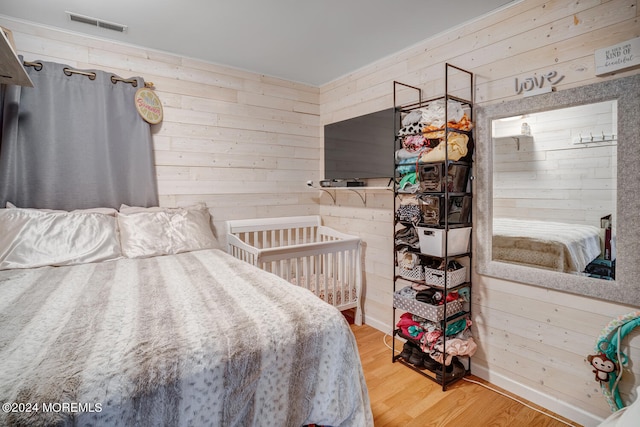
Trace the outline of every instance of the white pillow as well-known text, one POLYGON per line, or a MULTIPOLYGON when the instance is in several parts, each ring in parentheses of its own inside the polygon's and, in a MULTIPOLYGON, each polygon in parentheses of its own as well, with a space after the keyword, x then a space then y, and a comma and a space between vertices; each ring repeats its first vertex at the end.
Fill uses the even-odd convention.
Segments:
POLYGON ((10 208, 12 209, 0 209, 0 270, 39 267, 49 265, 54 266, 69 265, 102 261, 121 257, 121 252, 116 220, 114 216, 99 213, 59 212, 50 212, 38 209, 10 208))
POLYGON ((205 205, 201 205, 184 208, 166 208, 154 207, 150 208, 132 207, 123 205, 117 214, 117 218, 120 232, 121 246, 123 255, 130 258, 137 258, 180 253, 190 251, 215 248, 220 247, 211 229, 209 212, 205 205))

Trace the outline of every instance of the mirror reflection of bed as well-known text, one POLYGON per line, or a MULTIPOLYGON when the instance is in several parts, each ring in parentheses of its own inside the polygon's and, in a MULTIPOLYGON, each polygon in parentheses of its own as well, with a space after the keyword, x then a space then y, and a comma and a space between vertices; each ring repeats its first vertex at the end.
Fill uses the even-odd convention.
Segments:
POLYGON ((492 260, 610 280, 615 278, 615 246, 617 150, 617 104, 615 100, 492 120, 493 160, 493 225, 492 260))

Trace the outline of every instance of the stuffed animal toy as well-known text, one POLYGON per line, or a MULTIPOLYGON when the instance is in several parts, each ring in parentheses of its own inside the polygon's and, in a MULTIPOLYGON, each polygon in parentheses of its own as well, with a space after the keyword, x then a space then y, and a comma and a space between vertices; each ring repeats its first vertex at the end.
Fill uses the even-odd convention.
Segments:
POLYGON ((593 372, 595 373, 595 380, 601 382, 609 382, 609 374, 612 372, 618 372, 618 365, 614 360, 609 359, 605 354, 601 353, 594 355, 589 355, 587 359, 589 362, 595 369, 593 372))
POLYGON ((593 368, 594 368, 595 378, 600 384, 603 393, 613 412, 619 411, 619 409, 626 408, 618 389, 618 384, 623 373, 623 367, 628 366, 629 361, 628 356, 621 351, 619 347, 624 337, 632 330, 640 325, 640 310, 638 310, 627 314, 619 316, 608 323, 596 340, 595 349, 596 354, 586 357, 593 368))

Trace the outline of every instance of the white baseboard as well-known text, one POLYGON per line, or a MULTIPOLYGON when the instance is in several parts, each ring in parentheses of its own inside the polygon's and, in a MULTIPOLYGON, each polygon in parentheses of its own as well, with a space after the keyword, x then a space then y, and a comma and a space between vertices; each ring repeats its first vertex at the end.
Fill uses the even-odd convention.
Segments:
POLYGON ((587 412, 573 405, 561 401, 554 397, 541 392, 530 387, 519 383, 510 378, 499 373, 492 372, 485 366, 472 362, 471 367, 472 374, 527 400, 586 427, 598 426, 603 420, 602 418, 587 412))
POLYGON ((364 315, 363 318, 363 324, 365 324, 374 328, 384 333, 389 334, 393 334, 393 328, 389 323, 385 323, 380 321, 377 319, 364 315))

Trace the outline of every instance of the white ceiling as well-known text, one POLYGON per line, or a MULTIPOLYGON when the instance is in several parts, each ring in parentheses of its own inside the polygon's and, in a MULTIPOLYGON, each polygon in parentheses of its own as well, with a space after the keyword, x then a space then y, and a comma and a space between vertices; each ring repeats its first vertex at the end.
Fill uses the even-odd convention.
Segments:
POLYGON ((517 0, 237 0, 1 0, 0 8, 1 15, 136 45, 316 86, 322 85, 437 34, 462 25, 517 0), (126 25, 128 31, 121 33, 70 21, 65 11, 126 25))

